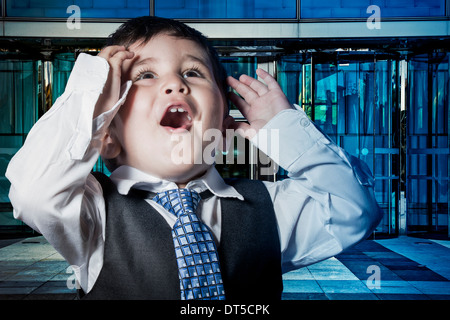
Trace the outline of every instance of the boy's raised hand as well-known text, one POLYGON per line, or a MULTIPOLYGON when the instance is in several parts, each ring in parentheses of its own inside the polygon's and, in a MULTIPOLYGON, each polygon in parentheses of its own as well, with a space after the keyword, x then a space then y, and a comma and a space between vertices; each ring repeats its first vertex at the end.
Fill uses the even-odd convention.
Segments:
POLYGON ((109 64, 110 68, 106 84, 96 104, 94 114, 94 118, 103 113, 111 109, 116 104, 120 97, 120 92, 122 80, 122 65, 125 60, 133 58, 135 52, 128 51, 124 46, 112 45, 114 46, 109 46, 102 49, 98 56, 103 57, 109 64))
POLYGON ((277 82, 269 73, 261 69, 257 69, 256 73, 266 84, 258 80, 243 74, 238 80, 232 77, 228 77, 227 81, 229 86, 242 96, 240 97, 233 92, 228 96, 232 103, 240 110, 244 117, 248 120, 249 124, 242 122, 234 122, 234 129, 240 129, 244 130, 245 136, 250 139, 269 121, 280 111, 293 108, 277 82))

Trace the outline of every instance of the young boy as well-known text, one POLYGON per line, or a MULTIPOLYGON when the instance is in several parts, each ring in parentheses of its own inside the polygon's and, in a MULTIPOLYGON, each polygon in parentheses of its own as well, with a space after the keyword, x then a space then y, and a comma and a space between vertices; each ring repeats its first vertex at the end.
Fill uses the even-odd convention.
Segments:
MULTIPOLYGON (((368 236, 380 221, 381 216, 373 192, 373 181, 366 166, 343 151, 319 131, 300 108, 291 105, 274 79, 261 69, 256 72, 265 83, 244 75, 239 79, 227 78, 214 50, 200 33, 179 22, 153 17, 140 17, 125 23, 111 36, 109 44, 96 57, 82 54, 78 57, 64 93, 31 130, 25 143, 10 163, 6 174, 11 183, 10 197, 16 217, 44 235, 73 267, 85 298, 100 299, 130 299, 253 298, 280 299, 282 290, 281 273, 317 262, 335 255, 368 236), (264 182, 241 179, 224 181, 210 162, 206 161, 204 152, 211 141, 204 138, 207 131, 220 130, 224 135, 227 129, 239 130, 270 156, 274 145, 279 149, 278 164, 289 172, 289 179, 276 182, 264 182), (214 240, 211 244, 212 258, 205 258, 210 265, 204 267, 218 272, 219 276, 198 278, 197 269, 179 263, 189 254, 181 252, 174 235, 180 221, 160 200, 164 192, 201 194, 192 202, 200 202, 195 213, 206 226, 204 235, 214 240), (240 110, 249 123, 234 122, 227 112, 227 96, 240 110), (100 154, 113 172, 110 177, 90 172, 100 154), (262 131, 278 130, 278 140, 261 143, 262 131), (187 161, 174 161, 175 150, 181 150, 188 155, 187 161), (239 93, 226 95, 227 84, 239 93), (193 276, 186 286, 185 273, 193 276), (212 282, 216 288, 206 287, 212 282)), ((191 248, 204 247, 200 239, 191 248)), ((191 262, 201 257, 199 253, 190 256, 191 262)))

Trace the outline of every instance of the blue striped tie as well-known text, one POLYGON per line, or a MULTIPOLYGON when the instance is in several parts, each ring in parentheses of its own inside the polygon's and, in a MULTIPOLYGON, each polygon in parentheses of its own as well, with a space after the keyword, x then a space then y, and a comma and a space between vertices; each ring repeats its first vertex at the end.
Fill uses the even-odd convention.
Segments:
POLYGON ((172 233, 179 272, 181 295, 182 300, 198 299, 205 300, 224 300, 225 296, 216 246, 211 233, 207 226, 200 221, 195 213, 196 208, 201 198, 197 192, 187 189, 176 189, 159 193, 152 199, 161 205, 168 211, 176 215, 178 219, 172 229, 172 233))

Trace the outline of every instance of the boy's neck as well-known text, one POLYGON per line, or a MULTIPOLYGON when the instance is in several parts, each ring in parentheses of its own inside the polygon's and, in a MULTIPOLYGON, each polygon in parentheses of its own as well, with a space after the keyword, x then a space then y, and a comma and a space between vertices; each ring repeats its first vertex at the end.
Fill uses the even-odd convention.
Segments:
POLYGON ((208 170, 205 170, 194 176, 189 178, 187 181, 181 182, 174 181, 179 189, 186 188, 187 184, 191 181, 198 179, 203 176, 205 175, 208 170))

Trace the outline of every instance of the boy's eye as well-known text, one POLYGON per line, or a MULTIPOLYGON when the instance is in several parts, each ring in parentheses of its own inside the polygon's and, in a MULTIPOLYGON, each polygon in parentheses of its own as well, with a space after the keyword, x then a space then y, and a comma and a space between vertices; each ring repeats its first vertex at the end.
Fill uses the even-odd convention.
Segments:
POLYGON ((183 75, 183 77, 187 78, 190 77, 202 77, 202 74, 197 70, 192 70, 194 69, 186 71, 183 75))
POLYGON ((140 73, 136 79, 137 80, 151 79, 155 79, 156 77, 157 76, 153 73, 149 71, 144 72, 140 73))

